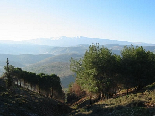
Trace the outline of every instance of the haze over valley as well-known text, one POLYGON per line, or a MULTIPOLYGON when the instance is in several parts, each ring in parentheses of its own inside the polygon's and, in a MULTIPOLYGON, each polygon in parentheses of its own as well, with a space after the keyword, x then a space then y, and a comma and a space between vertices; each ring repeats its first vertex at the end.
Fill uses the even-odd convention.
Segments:
POLYGON ((89 45, 99 43, 101 47, 102 45, 106 47, 111 50, 115 54, 119 54, 120 56, 120 52, 124 47, 126 45, 130 46, 131 44, 135 46, 143 46, 145 50, 150 50, 151 52, 155 52, 155 45, 153 44, 144 43, 140 42, 133 42, 121 41, 105 39, 94 38, 82 37, 83 36, 75 37, 67 37, 63 36, 61 37, 53 38, 47 39, 49 38, 43 38, 30 40, 16 41, 4 40, 0 40, 0 60, 1 58, 0 65, 0 74, 2 75, 4 70, 3 68, 6 64, 6 59, 9 58, 10 65, 12 65, 16 67, 20 67, 24 70, 37 73, 38 74, 43 72, 47 74, 51 74, 52 73, 56 74, 61 77, 62 87, 67 88, 70 83, 74 82, 75 78, 74 73, 70 71, 70 61, 71 57, 75 58, 76 59, 80 59, 84 54, 87 49, 88 51, 89 45))

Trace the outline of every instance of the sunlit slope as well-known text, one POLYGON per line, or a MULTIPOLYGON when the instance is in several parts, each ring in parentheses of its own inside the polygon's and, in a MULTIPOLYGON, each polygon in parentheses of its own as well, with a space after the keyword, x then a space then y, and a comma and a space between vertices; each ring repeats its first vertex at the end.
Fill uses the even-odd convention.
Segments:
POLYGON ((74 59, 78 59, 82 57, 82 55, 80 54, 60 54, 62 55, 58 55, 48 58, 47 58, 37 63, 31 65, 24 68, 22 69, 24 70, 33 72, 38 73, 52 74, 52 73, 56 74, 61 78, 62 86, 66 88, 70 82, 74 82, 75 78, 73 75, 74 75, 74 73, 70 71, 70 61, 71 57, 76 58, 74 59))

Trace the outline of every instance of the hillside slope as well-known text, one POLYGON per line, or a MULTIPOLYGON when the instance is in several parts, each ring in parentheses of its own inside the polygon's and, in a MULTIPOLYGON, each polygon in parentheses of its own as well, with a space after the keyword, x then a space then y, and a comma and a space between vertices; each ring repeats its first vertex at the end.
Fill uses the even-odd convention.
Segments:
POLYGON ((18 116, 60 116, 64 114, 68 113, 72 110, 69 107, 62 103, 58 101, 48 98, 45 97, 39 94, 23 88, 15 87, 9 91, 3 86, 4 84, 2 83, 4 83, 2 79, 0 79, 0 115, 5 116, 13 116, 11 115, 18 116))
POLYGON ((49 54, 37 54, 39 55, 31 54, 22 54, 18 55, 8 54, 0 54, 0 60, 1 58, 0 65, 1 66, 7 65, 6 64, 6 60, 8 57, 11 64, 12 65, 18 67, 22 67, 27 66, 27 65, 36 63, 47 58, 54 56, 55 55, 49 54))
POLYGON ((62 86, 62 87, 67 88, 70 83, 75 81, 75 77, 73 75, 75 74, 71 71, 70 70, 70 61, 71 57, 76 58, 74 59, 78 59, 82 57, 82 55, 80 54, 60 54, 62 55, 58 55, 48 58, 47 58, 41 61, 36 63, 23 68, 23 70, 24 70, 37 73, 38 74, 44 72, 42 73, 49 74, 55 74, 59 76, 61 80, 62 86))
MULTIPOLYGON (((94 100, 91 101, 95 103, 91 105, 90 104, 89 97, 85 97, 85 99, 82 98, 71 106, 71 107, 75 109, 69 114, 67 116, 106 116, 154 116, 155 114, 155 83, 149 85, 141 91, 140 92, 132 91, 131 91, 129 95, 126 95, 126 93, 121 93, 114 97, 109 99, 104 99, 97 102, 94 100)), ((123 89, 122 92, 124 91, 123 89)))

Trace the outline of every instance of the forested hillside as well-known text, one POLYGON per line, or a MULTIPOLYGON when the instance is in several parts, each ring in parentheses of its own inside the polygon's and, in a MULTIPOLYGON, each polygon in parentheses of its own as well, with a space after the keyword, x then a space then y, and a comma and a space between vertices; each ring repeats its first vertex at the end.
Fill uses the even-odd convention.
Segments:
POLYGON ((102 97, 103 93, 106 97, 109 97, 110 93, 116 93, 116 91, 120 86, 127 89, 127 95, 128 93, 128 89, 131 88, 135 88, 136 90, 140 90, 147 85, 151 84, 151 83, 155 82, 155 54, 149 51, 146 51, 142 46, 140 47, 136 46, 135 48, 132 44, 130 47, 125 46, 120 55, 113 54, 110 50, 104 47, 100 47, 97 43, 96 45, 91 45, 84 55, 80 60, 75 60, 71 57, 71 70, 76 73, 76 83, 77 83, 84 89, 85 89, 91 93, 100 93, 102 97))
POLYGON ((60 79, 57 75, 53 74, 48 75, 43 73, 38 74, 30 72, 25 71, 20 68, 9 65, 9 61, 7 57, 6 67, 5 65, 4 69, 5 71, 3 75, 0 79, 0 96, 1 100, 0 101, 1 105, 0 110, 0 115, 8 116, 9 115, 20 115, 27 116, 34 115, 38 116, 43 115, 49 116, 47 115, 61 115, 65 113, 70 112, 70 108, 64 104, 65 102, 65 93, 63 92, 61 84, 60 79))

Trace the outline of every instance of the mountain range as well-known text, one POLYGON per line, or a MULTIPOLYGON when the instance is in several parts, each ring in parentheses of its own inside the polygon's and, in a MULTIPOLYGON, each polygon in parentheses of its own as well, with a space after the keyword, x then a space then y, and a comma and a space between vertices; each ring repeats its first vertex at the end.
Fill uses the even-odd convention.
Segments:
POLYGON ((29 40, 17 41, 1 40, 0 41, 1 44, 27 44, 31 45, 30 44, 40 45, 44 45, 61 47, 59 46, 64 47, 76 46, 80 44, 89 44, 89 45, 93 43, 95 44, 98 43, 101 45, 112 44, 127 45, 131 45, 131 44, 135 45, 144 46, 154 46, 154 44, 150 44, 141 42, 132 42, 124 41, 112 40, 106 39, 94 38, 82 37, 84 36, 70 37, 63 36, 61 37, 57 37, 45 38, 41 38, 29 40))

